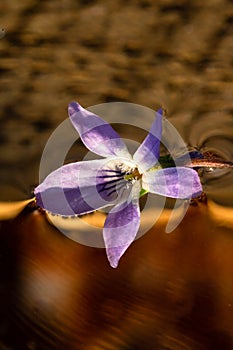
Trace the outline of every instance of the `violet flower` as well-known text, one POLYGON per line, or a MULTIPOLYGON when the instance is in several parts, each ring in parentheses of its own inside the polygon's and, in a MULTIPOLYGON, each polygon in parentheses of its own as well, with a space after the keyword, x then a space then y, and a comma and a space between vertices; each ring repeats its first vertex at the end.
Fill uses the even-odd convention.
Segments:
POLYGON ((202 188, 198 174, 193 169, 186 167, 178 167, 162 168, 158 162, 160 149, 160 143, 162 132, 162 109, 159 110, 148 134, 132 157, 123 141, 110 125, 98 116, 84 109, 77 102, 72 102, 69 106, 68 111, 70 119, 74 127, 78 132, 87 149, 105 158, 68 164, 52 172, 35 190, 36 201, 39 206, 54 214, 65 216, 86 214, 102 208, 112 206, 106 218, 103 230, 103 235, 108 259, 112 267, 117 267, 120 258, 134 240, 138 231, 140 223, 140 216, 139 199, 142 191, 153 193, 174 198, 189 198, 198 196, 202 193, 202 188))

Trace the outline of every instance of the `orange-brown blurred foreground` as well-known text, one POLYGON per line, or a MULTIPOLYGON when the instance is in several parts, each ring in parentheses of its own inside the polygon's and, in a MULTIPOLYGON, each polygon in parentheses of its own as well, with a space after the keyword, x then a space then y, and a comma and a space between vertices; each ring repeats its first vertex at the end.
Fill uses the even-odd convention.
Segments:
POLYGON ((49 224, 43 212, 39 211, 30 203, 23 209, 26 203, 0 204, 0 215, 2 219, 0 229, 0 276, 1 280, 0 293, 0 310, 1 314, 0 337, 1 349, 100 350, 232 350, 233 343, 233 232, 232 209, 221 208, 212 203, 199 202, 190 207, 185 217, 177 229, 170 234, 166 234, 164 230, 169 212, 165 210, 160 219, 149 233, 134 242, 122 259, 118 268, 113 270, 109 265, 103 249, 93 248, 81 245, 70 240, 49 224))

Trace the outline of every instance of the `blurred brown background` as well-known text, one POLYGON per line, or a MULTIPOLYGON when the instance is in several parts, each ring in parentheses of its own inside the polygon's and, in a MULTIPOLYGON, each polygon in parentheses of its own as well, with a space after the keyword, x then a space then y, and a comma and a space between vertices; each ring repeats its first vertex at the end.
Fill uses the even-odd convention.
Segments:
MULTIPOLYGON (((213 151, 232 162, 233 149, 233 2, 229 0, 137 0, 133 1, 67 0, 38 1, 34 0, 0 0, 0 28, 5 28, 5 34, 0 41, 0 200, 17 200, 31 197, 33 187, 37 184, 40 158, 49 135, 67 116, 67 104, 75 99, 85 107, 104 102, 121 101, 136 103, 155 109, 161 105, 168 110, 168 118, 181 134, 189 147, 195 147, 203 151, 213 151)), ((202 179, 209 203, 198 202, 192 206, 178 228, 170 235, 165 234, 164 229, 168 216, 167 212, 150 232, 135 242, 123 258, 117 271, 109 267, 104 250, 82 246, 68 239, 47 222, 43 213, 29 206, 14 220, 3 220, 0 224, 0 350, 233 350, 233 242, 232 209, 216 206, 216 202, 226 206, 233 206, 232 170, 218 170, 204 174, 202 179)))
POLYGON ((232 160, 233 114, 233 39, 233 3, 229 0, 192 1, 186 0, 137 0, 133 1, 63 0, 38 1, 32 0, 15 1, 0 0, 0 27, 5 29, 6 34, 0 41, 0 126, 0 156, 1 174, 0 199, 23 199, 29 196, 34 185, 38 183, 38 167, 42 151, 50 134, 67 116, 67 106, 70 101, 77 100, 85 107, 111 101, 125 101, 139 104, 155 109, 161 105, 168 109, 168 117, 191 146, 208 149, 214 146, 227 160, 232 160))

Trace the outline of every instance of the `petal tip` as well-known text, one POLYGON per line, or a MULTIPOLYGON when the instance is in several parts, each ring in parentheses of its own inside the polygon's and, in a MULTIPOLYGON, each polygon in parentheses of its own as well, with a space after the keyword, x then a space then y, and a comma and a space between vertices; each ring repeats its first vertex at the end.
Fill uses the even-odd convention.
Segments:
POLYGON ((122 254, 117 250, 120 248, 109 248, 107 249, 106 250, 107 256, 109 263, 112 268, 117 268, 122 254))
POLYGON ((68 105, 68 113, 70 117, 74 114, 80 111, 80 106, 77 102, 73 101, 68 105))
POLYGON ((193 190, 191 198, 196 198, 201 196, 203 192, 203 190, 202 189, 198 190, 194 189, 196 190, 193 190))
POLYGON ((118 266, 118 262, 110 262, 110 266, 113 268, 117 268, 118 266))
POLYGON ((157 114, 161 115, 162 117, 163 115, 163 111, 164 111, 162 107, 158 109, 157 114))
POLYGON ((41 194, 39 190, 37 190, 37 187, 34 191, 35 199, 37 206, 41 207, 39 208, 44 208, 43 203, 41 196, 41 194))

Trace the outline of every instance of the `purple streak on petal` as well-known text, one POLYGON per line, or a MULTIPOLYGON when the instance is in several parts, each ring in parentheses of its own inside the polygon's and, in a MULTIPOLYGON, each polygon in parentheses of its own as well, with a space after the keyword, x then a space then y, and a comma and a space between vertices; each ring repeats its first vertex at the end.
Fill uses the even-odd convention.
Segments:
POLYGON ((106 219, 104 227, 103 234, 108 259, 112 267, 115 268, 118 266, 119 261, 121 257, 130 245, 134 240, 138 231, 140 225, 140 221, 139 196, 138 187, 136 192, 131 201, 126 201, 122 203, 115 206, 109 213, 106 219))
POLYGON ((80 105, 76 102, 70 102, 68 109, 68 113, 71 121, 74 127, 78 132, 83 142, 88 149, 93 152, 104 157, 115 156, 123 156, 132 159, 132 158, 128 151, 126 146, 116 131, 106 122, 98 116, 86 110, 80 105))
POLYGON ((202 186, 197 172, 192 169, 184 167, 172 168, 167 168, 155 171, 150 171, 144 174, 142 178, 142 187, 150 192, 173 198, 179 198, 183 199, 186 198, 190 198, 199 196, 202 192, 202 186))
POLYGON ((52 213, 65 216, 86 214, 95 210, 109 205, 113 205, 118 198, 120 193, 118 180, 114 183, 115 187, 109 189, 107 185, 105 189, 104 186, 111 179, 103 169, 109 168, 109 161, 105 159, 99 159, 101 160, 96 160, 73 163, 65 165, 51 173, 47 177, 35 190, 35 194, 38 205, 52 213), (99 185, 103 189, 100 195, 99 190, 99 185))
POLYGON ((133 157, 134 160, 139 166, 143 171, 145 171, 149 169, 156 164, 159 158, 160 147, 160 143, 162 132, 162 122, 163 110, 159 109, 156 114, 156 117, 147 136, 146 137, 135 153, 133 157))
POLYGON ((125 175, 130 173, 135 169, 135 164, 124 159, 125 158, 120 158, 116 157, 118 158, 106 159, 106 163, 100 170, 97 174, 96 181, 96 185, 99 195, 106 200, 114 200, 118 198, 118 203, 123 197, 126 198, 128 197, 132 187, 132 183, 128 181, 124 178, 125 175))
POLYGON ((95 209, 89 206, 84 200, 81 193, 79 188, 75 189, 63 188, 57 187, 49 188, 45 191, 40 191, 39 185, 37 188, 37 192, 35 192, 36 200, 38 206, 45 209, 50 212, 57 215, 66 216, 82 215, 83 214, 93 212, 95 209), (78 201, 78 208, 77 205, 77 199, 78 201))

